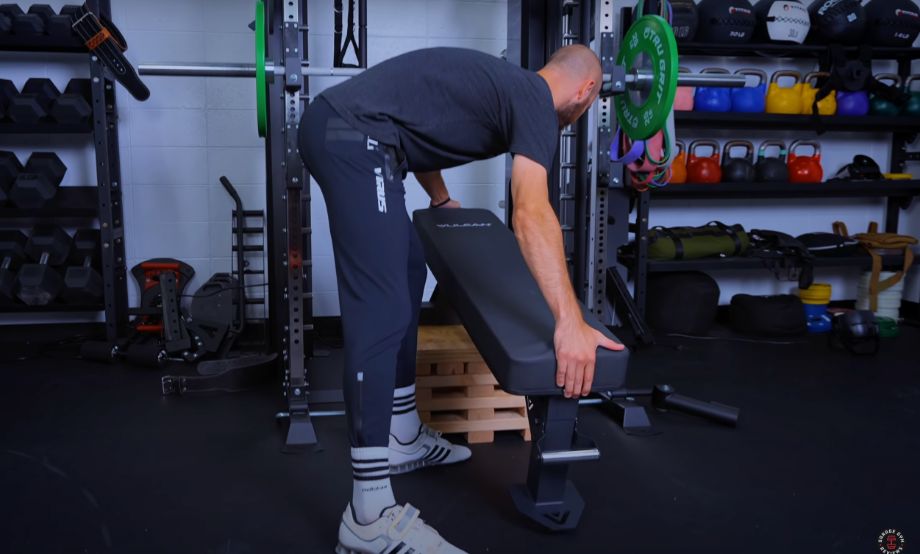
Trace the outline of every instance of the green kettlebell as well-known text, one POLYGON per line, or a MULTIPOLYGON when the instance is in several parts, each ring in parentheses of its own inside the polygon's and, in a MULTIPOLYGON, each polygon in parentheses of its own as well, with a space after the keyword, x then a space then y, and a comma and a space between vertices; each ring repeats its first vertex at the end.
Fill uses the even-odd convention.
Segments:
MULTIPOLYGON (((884 116, 898 116, 901 110, 898 105, 891 101, 872 94, 870 98, 870 114, 884 116)), ((900 89, 901 85, 901 79, 898 75, 889 73, 881 74, 875 76, 877 81, 882 82, 889 81, 894 88, 900 89)))
POLYGON ((914 82, 920 82, 920 74, 916 74, 906 78, 904 90, 909 96, 909 97, 903 108, 903 113, 909 115, 920 116, 920 91, 911 91, 911 87, 914 82))

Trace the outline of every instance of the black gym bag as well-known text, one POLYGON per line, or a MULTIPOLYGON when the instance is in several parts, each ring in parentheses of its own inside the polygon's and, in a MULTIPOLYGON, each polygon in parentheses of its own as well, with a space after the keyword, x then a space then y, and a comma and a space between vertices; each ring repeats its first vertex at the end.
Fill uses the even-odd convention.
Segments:
POLYGON ((720 290, 715 280, 706 273, 698 272, 653 273, 649 277, 647 283, 646 321, 654 330, 664 333, 673 333, 693 335, 706 335, 715 321, 720 294, 720 290))
POLYGON ((807 331, 805 311, 800 298, 794 295, 757 296, 745 294, 737 294, 732 297, 730 307, 730 319, 732 328, 737 332, 750 335, 774 337, 801 335, 807 331))

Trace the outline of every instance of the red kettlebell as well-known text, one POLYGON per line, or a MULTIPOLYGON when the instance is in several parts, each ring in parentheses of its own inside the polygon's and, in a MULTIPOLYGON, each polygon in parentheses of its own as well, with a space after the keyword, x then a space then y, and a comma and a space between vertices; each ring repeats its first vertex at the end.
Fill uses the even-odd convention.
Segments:
POLYGON ((793 183, 818 183, 822 181, 823 177, 823 170, 821 164, 821 159, 820 144, 813 141, 795 141, 790 146, 788 152, 788 160, 787 164, 789 176, 789 181, 793 183), (802 146, 811 146, 814 152, 809 156, 796 155, 796 150, 802 146))
POLYGON ((719 144, 713 140, 698 140, 691 143, 688 150, 689 154, 687 164, 687 181, 691 183, 719 183, 722 177, 722 173, 720 165, 719 144), (712 149, 712 153, 708 156, 697 156, 697 150, 703 146, 707 146, 712 149))

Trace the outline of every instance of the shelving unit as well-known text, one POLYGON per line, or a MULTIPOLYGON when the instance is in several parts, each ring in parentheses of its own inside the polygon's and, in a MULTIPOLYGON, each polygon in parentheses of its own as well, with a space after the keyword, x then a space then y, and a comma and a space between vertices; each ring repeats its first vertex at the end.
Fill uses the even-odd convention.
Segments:
MULTIPOLYGON (((733 257, 675 261, 648 260, 649 211, 652 199, 708 200, 717 199, 742 199, 749 200, 807 198, 885 198, 885 232, 897 232, 901 210, 909 206, 913 198, 920 195, 920 180, 910 180, 854 181, 837 181, 809 184, 754 182, 750 183, 690 184, 671 185, 643 192, 634 192, 633 199, 636 209, 635 221, 628 224, 636 237, 632 247, 621 249, 619 261, 629 269, 635 285, 634 296, 640 311, 644 314, 648 274, 654 272, 767 269, 762 261, 755 258, 733 257)), ((908 161, 920 161, 920 152, 907 152, 907 147, 920 135, 920 117, 848 116, 823 116, 821 122, 824 132, 850 132, 886 134, 891 136, 890 172, 903 172, 908 161)), ((746 131, 782 130, 809 131, 812 137, 818 133, 815 122, 811 115, 795 115, 740 113, 675 112, 675 121, 678 131, 692 129, 711 129, 746 131)), ((829 62, 828 47, 814 44, 794 45, 765 43, 727 44, 683 43, 678 45, 679 56, 732 56, 757 60, 781 58, 814 59, 823 70, 829 62)), ((920 48, 873 47, 873 59, 895 60, 902 79, 910 74, 911 60, 920 59, 920 48)), ((867 255, 848 257, 815 259, 815 267, 844 267, 870 269, 871 257, 867 255)), ((903 265, 903 256, 894 253, 883 257, 884 266, 894 268, 903 265)), ((631 19, 628 9, 623 9, 621 20, 627 26, 631 19)), ((624 216, 628 220, 628 214, 612 215, 614 220, 624 216)), ((849 47, 847 51, 855 54, 859 47, 849 47)))
MULTIPOLYGON (((713 128, 739 130, 802 130, 815 132, 815 123, 811 115, 796 115, 753 113, 735 113, 685 112, 675 112, 675 123, 678 127, 704 129, 713 128)), ((834 116, 822 116, 821 123, 827 131, 837 131, 875 133, 898 132, 912 133, 920 129, 920 117, 858 116, 834 116)))
POLYGON ((653 198, 679 199, 728 199, 732 198, 755 199, 800 198, 851 198, 876 196, 890 198, 909 199, 920 194, 920 180, 882 180, 880 181, 831 181, 819 183, 774 183, 762 182, 706 184, 686 184, 672 185, 650 191, 653 198))
MULTIPOLYGON (((0 226, 27 226, 39 221, 49 221, 86 224, 97 219, 99 224, 101 245, 101 265, 104 288, 103 304, 94 305, 73 305, 58 303, 35 307, 18 304, 0 307, 0 313, 98 312, 104 311, 107 340, 113 341, 127 328, 128 319, 127 280, 119 150, 118 145, 117 108, 114 82, 106 77, 103 67, 75 37, 59 38, 45 36, 30 38, 10 35, 0 36, 0 52, 26 52, 63 55, 83 55, 87 61, 91 82, 93 114, 88 122, 78 125, 62 125, 52 122, 41 122, 29 126, 0 121, 0 135, 65 135, 82 134, 92 138, 96 163, 96 186, 74 187, 61 187, 54 199, 48 206, 37 210, 23 211, 10 207, 0 207, 0 226)), ((105 18, 111 18, 110 0, 86 0, 87 8, 105 18)))

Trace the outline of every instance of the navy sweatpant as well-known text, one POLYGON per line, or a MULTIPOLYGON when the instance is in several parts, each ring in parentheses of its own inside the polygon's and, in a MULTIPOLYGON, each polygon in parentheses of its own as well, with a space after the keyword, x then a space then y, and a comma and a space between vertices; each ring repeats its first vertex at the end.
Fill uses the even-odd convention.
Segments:
POLYGON ((309 105, 302 118, 299 133, 300 153, 311 174, 319 184, 326 203, 335 260, 345 348, 344 392, 352 447, 388 446, 394 388, 414 384, 418 318, 427 272, 421 243, 407 214, 403 181, 405 166, 395 148, 381 144, 351 127, 320 97, 309 105))

